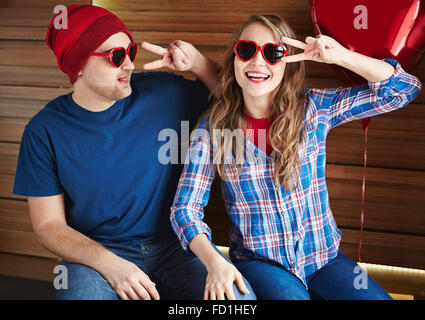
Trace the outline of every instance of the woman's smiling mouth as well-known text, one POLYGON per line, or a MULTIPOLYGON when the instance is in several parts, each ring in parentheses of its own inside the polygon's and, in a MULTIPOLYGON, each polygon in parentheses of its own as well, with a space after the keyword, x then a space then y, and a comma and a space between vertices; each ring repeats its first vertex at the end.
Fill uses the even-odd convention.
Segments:
POLYGON ((268 74, 256 71, 249 71, 245 73, 245 74, 249 80, 256 83, 263 82, 269 79, 270 77, 270 75, 268 74))

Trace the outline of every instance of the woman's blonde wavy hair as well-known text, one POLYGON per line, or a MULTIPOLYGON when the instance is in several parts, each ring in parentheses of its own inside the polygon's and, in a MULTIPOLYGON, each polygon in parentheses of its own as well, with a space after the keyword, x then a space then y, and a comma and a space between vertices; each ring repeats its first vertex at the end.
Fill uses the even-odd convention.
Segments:
MULTIPOLYGON (((272 158, 275 166, 274 177, 277 185, 292 190, 298 180, 300 168, 300 162, 298 156, 298 147, 302 134, 302 129, 305 113, 303 100, 304 96, 303 83, 305 76, 304 62, 287 63, 285 70, 283 81, 275 90, 269 116, 273 120, 268 131, 268 138, 273 149, 272 158)), ((209 128, 211 133, 218 129, 222 132, 226 129, 234 130, 245 128, 246 119, 243 111, 244 103, 243 93, 235 78, 233 45, 239 39, 242 32, 250 25, 254 23, 259 23, 271 29, 275 38, 279 43, 282 36, 296 39, 296 35, 288 24, 280 17, 273 15, 253 15, 232 34, 231 41, 226 54, 223 68, 220 75, 220 80, 216 94, 216 98, 211 109, 204 116, 209 116, 209 128)), ((214 163, 220 177, 224 178, 225 159, 231 150, 236 154, 236 147, 232 143, 233 137, 229 135, 220 136, 212 135, 214 146, 219 146, 218 150, 214 150, 214 163)), ((293 47, 287 47, 289 55, 295 54, 297 49, 293 47)), ((242 164, 237 164, 239 175, 242 164)))

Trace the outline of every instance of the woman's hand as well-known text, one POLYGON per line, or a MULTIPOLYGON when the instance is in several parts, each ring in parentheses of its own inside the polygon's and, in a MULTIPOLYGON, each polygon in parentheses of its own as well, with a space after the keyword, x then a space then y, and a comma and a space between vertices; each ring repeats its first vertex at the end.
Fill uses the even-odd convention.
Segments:
POLYGON ((361 76, 371 82, 379 82, 387 79, 392 76, 395 70, 393 66, 387 62, 364 55, 350 50, 344 47, 331 37, 323 35, 319 35, 315 38, 311 37, 307 37, 305 43, 297 40, 284 37, 281 38, 282 42, 305 51, 301 53, 284 57, 281 61, 288 63, 307 60, 331 64, 336 64, 349 70, 361 76))
POLYGON ((286 63, 308 60, 325 63, 332 64, 337 64, 341 61, 343 56, 346 55, 349 50, 340 44, 334 39, 328 36, 323 35, 319 35, 315 37, 317 38, 309 37, 306 38, 305 43, 301 41, 285 37, 282 37, 281 41, 286 44, 304 50, 304 52, 297 54, 284 57, 281 61, 288 62, 286 63))
POLYGON ((216 259, 213 263, 208 266, 208 274, 206 279, 206 283, 204 295, 204 300, 225 300, 226 298, 229 300, 236 300, 234 292, 233 283, 235 282, 237 286, 242 293, 249 294, 249 292, 244 283, 242 276, 238 270, 231 264, 227 262, 224 258, 220 257, 220 259, 216 259))
POLYGON ((233 287, 234 281, 242 293, 249 294, 248 290, 239 271, 230 263, 213 247, 205 233, 201 233, 194 236, 188 245, 189 249, 198 256, 207 269, 208 273, 206 280, 204 295, 204 300, 225 300, 226 298, 229 300, 236 300, 233 287))
POLYGON ((200 53, 194 46, 187 42, 179 40, 175 40, 169 45, 167 49, 161 47, 147 42, 142 42, 142 48, 143 48, 151 52, 162 56, 162 58, 146 64, 142 67, 146 70, 158 69, 159 68, 166 67, 176 71, 189 71, 198 63, 197 60, 201 55, 200 53))

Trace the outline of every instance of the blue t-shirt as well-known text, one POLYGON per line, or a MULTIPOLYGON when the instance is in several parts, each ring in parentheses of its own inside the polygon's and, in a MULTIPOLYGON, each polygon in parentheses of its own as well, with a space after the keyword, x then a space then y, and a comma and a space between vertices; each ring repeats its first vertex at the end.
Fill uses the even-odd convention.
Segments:
POLYGON ((46 105, 26 126, 21 143, 13 193, 28 196, 50 196, 64 193, 66 218, 69 226, 98 241, 131 244, 136 244, 149 239, 174 236, 169 220, 170 210, 182 168, 181 153, 186 148, 181 146, 181 135, 192 129, 201 113, 208 109, 208 90, 199 80, 191 81, 171 73, 161 72, 133 74, 131 82, 133 93, 128 97, 118 101, 105 111, 93 112, 82 108, 73 101, 71 93, 57 98, 46 105))

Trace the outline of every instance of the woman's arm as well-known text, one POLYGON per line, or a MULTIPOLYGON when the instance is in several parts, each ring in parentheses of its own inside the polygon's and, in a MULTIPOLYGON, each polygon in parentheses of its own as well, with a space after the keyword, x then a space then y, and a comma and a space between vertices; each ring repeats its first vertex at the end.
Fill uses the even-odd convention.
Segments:
POLYGON ((343 47, 343 52, 340 56, 336 64, 349 70, 363 77, 368 81, 373 82, 380 82, 385 80, 389 78, 393 75, 395 70, 392 65, 384 61, 366 56, 347 49, 343 47))
POLYGON ((180 241, 182 246, 185 250, 190 249, 194 254, 198 256, 207 269, 208 273, 204 295, 205 299, 215 300, 217 299, 222 300, 226 297, 230 300, 236 299, 232 288, 234 281, 241 292, 248 293, 241 275, 234 266, 225 260, 215 249, 211 243, 211 230, 203 221, 204 212, 203 208, 208 204, 210 189, 214 176, 214 167, 212 159, 212 150, 208 131, 202 128, 206 123, 205 118, 200 125, 201 129, 198 128, 196 132, 201 134, 198 136, 192 136, 184 166, 171 210, 170 218, 172 226, 180 241))
POLYGON ((330 129, 347 122, 370 117, 404 107, 416 98, 422 88, 419 79, 404 71, 400 64, 396 60, 390 59, 378 60, 346 49, 331 37, 321 35, 316 38, 306 37, 306 43, 293 39, 283 38, 282 41, 290 45, 303 49, 303 53, 286 57, 282 60, 288 63, 304 60, 310 60, 325 63, 333 63, 347 68, 366 78, 368 82, 362 85, 346 88, 342 87, 327 89, 307 89, 310 106, 318 110, 322 110, 330 129))

